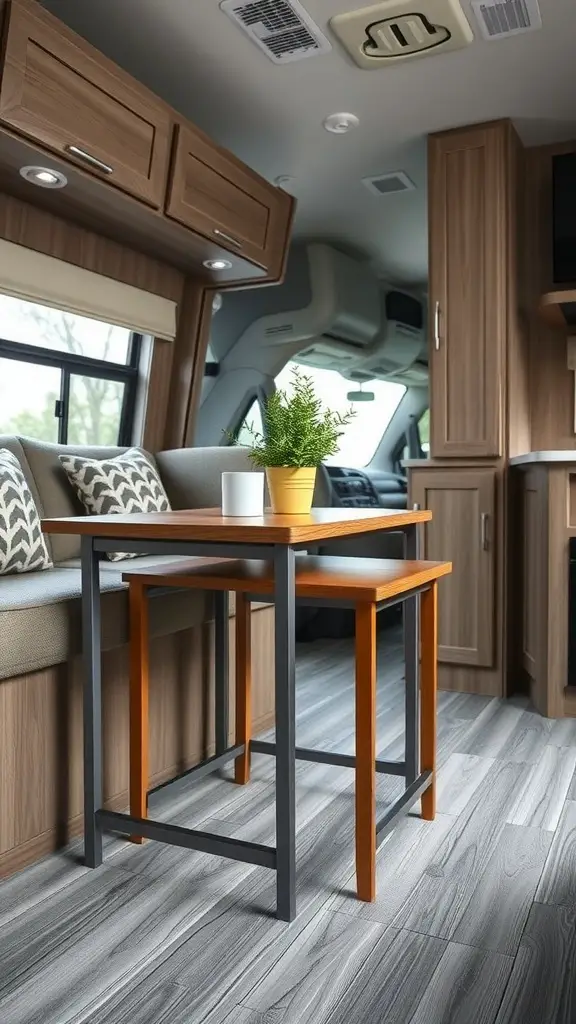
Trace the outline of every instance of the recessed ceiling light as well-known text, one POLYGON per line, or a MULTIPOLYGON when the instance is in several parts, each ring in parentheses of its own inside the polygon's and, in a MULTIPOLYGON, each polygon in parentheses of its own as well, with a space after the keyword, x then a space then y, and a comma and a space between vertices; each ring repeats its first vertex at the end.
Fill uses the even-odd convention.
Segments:
POLYGON ((19 174, 30 183, 45 188, 57 189, 66 186, 68 182, 66 176, 62 173, 53 169, 39 166, 30 165, 20 168, 19 174))
POLYGON ((336 134, 343 134, 359 125, 359 119, 356 115, 349 113, 335 113, 326 117, 323 123, 324 128, 329 132, 336 134))
POLYGON ((217 271, 221 271, 231 269, 233 265, 232 262, 224 259, 211 259, 203 261, 203 266, 208 269, 217 271))

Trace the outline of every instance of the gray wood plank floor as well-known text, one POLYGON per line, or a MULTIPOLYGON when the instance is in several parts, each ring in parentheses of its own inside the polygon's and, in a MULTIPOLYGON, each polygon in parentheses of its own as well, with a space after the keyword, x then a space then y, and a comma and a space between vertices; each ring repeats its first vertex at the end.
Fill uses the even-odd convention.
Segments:
MULTIPOLYGON (((353 848, 353 778, 347 769, 298 763, 298 919, 290 927, 274 919, 275 877, 262 869, 150 843, 138 848, 110 836, 104 866, 95 872, 83 868, 79 844, 0 884, 0 1024, 575 1024, 576 1013, 576 723, 541 720, 522 700, 502 702, 479 696, 440 694, 438 816, 430 823, 411 813, 382 845, 378 857, 378 898, 374 904, 360 904, 354 897, 353 848)), ((274 842, 274 759, 256 755, 251 785, 235 788, 229 772, 208 778, 192 788, 164 793, 154 804, 154 817, 259 842, 274 842)), ((353 751, 353 653, 350 641, 331 641, 298 648, 298 740, 301 745, 353 751)), ((386 757, 403 756, 403 665, 399 631, 391 630, 381 636, 377 748, 386 757)), ((402 790, 400 779, 378 777, 379 811, 402 790)))

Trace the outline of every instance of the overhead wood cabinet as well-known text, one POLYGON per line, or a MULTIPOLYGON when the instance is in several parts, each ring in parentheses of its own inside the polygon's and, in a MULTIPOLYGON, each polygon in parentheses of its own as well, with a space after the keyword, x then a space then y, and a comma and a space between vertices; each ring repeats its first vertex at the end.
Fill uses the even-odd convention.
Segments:
POLYGON ((164 203, 172 128, 171 109, 103 55, 30 0, 20 0, 10 4, 6 16, 4 61, 0 91, 0 121, 79 164, 88 171, 157 208, 164 203))
POLYGON ((68 178, 64 203, 67 217, 163 260, 223 290, 251 284, 278 282, 284 275, 295 201, 221 147, 33 0, 0 0, 0 22, 3 46, 0 52, 0 179, 3 189, 51 212, 59 212, 63 199, 54 190, 34 188, 17 174, 23 166, 45 165, 68 178))
POLYGON ((217 147, 192 125, 180 123, 177 127, 177 136, 170 185, 167 198, 166 213, 187 227, 211 239, 235 254, 243 256, 268 270, 281 266, 291 221, 292 201, 286 193, 268 183, 229 154, 217 147))
POLYGON ((468 666, 490 667, 494 664, 496 515, 496 472, 490 468, 418 469, 411 470, 411 501, 432 511, 434 517, 423 529, 423 558, 453 562, 453 573, 439 585, 439 661, 468 666))
POLYGON ((448 132, 429 138, 429 217, 430 307, 431 453, 434 458, 499 457, 503 452, 503 398, 507 321, 507 272, 510 242, 507 202, 510 169, 511 125, 499 122, 488 125, 448 132))

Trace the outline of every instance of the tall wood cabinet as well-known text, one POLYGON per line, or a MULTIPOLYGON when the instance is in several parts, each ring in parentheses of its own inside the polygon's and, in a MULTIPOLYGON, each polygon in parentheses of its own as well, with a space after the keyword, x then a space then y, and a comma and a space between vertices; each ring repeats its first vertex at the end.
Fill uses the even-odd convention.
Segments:
POLYGON ((432 415, 431 422, 431 455, 435 457, 500 457, 503 452, 502 408, 503 360, 506 325, 506 271, 508 242, 506 224, 508 125, 496 124, 431 137, 429 147, 429 241, 431 329, 430 374, 432 415))
POLYGON ((454 573, 440 588, 440 685, 445 688, 496 695, 505 694, 507 580, 504 554, 507 536, 506 461, 510 450, 511 424, 509 397, 519 326, 516 276, 518 179, 522 150, 511 123, 500 121, 445 132, 429 138, 429 335, 431 460, 410 467, 410 500, 433 510, 433 521, 422 531, 425 558, 452 560, 454 573))

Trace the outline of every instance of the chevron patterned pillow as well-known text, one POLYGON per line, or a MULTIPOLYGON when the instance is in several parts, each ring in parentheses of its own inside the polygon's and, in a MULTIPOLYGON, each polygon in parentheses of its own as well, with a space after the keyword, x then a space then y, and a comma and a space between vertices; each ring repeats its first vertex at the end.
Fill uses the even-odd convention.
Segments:
MULTIPOLYGON (((149 457, 141 449, 131 448, 122 455, 101 460, 74 455, 60 455, 59 459, 80 500, 89 514, 96 515, 170 511, 171 507, 159 476, 149 457)), ((138 556, 119 552, 108 553, 108 558, 113 561, 138 556)))
POLYGON ((0 575, 31 572, 52 568, 52 562, 47 549, 41 529, 39 514, 18 460, 8 449, 0 449, 0 575))

